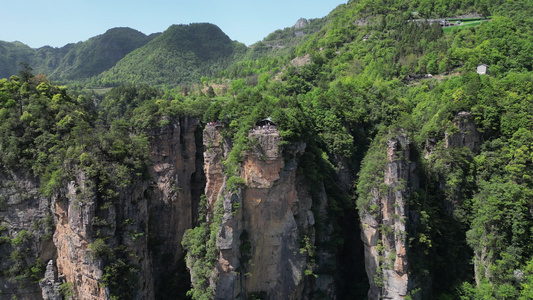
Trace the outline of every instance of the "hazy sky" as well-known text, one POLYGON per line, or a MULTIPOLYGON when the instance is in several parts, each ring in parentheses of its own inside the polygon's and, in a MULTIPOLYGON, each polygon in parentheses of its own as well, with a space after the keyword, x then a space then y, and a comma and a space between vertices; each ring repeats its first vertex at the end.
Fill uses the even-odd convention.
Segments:
POLYGON ((243 0, 185 0, 65 0, 0 0, 0 40, 11 42, 20 41, 34 48, 45 46, 61 47, 68 43, 84 41, 115 27, 130 27, 146 34, 161 32, 174 24, 186 24, 198 22, 208 22, 217 25, 232 39, 249 45, 261 40, 273 31, 294 25, 299 18, 317 18, 325 16, 338 5, 348 2, 345 0, 271 0, 267 1, 243 0))

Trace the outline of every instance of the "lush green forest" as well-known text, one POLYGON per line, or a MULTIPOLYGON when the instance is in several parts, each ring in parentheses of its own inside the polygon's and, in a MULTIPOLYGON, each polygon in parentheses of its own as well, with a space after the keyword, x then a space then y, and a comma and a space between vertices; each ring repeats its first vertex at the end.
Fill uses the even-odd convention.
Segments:
POLYGON ((33 49, 19 42, 12 43, 0 42, 0 77, 6 78, 18 73, 20 63, 26 63, 32 66, 36 73, 46 74, 52 78, 65 82, 78 81, 95 76, 112 67, 127 54, 136 49, 143 46, 159 34, 147 36, 140 32, 129 28, 113 28, 103 34, 82 42, 68 44, 60 48, 54 48, 47 46, 37 49, 33 49))
MULTIPOLYGON (((341 217, 348 211, 371 209, 368 205, 373 188, 382 181, 387 139, 401 132, 407 135, 413 146, 412 160, 417 162, 420 183, 409 196, 410 215, 418 218, 407 221, 411 272, 420 278, 432 274, 432 285, 424 288, 431 299, 533 299, 533 2, 527 0, 383 1, 353 0, 338 7, 323 19, 311 20, 303 36, 297 36, 294 28, 277 31, 249 49, 225 36, 219 29, 207 24, 176 25, 157 37, 135 36, 128 48, 138 48, 102 74, 95 60, 103 54, 96 51, 93 60, 73 68, 72 78, 96 76, 89 81, 77 81, 74 90, 51 83, 46 76, 33 74, 29 64, 18 75, 0 80, 0 169, 20 169, 42 179, 42 194, 50 195, 79 170, 84 170, 102 195, 102 207, 116 199, 115 189, 128 186, 146 176, 149 152, 146 130, 163 126, 181 116, 197 117, 204 123, 219 121, 224 124, 223 134, 233 141, 233 148, 225 163, 227 176, 234 176, 243 153, 249 147, 248 132, 260 120, 269 117, 277 124, 283 143, 305 142, 308 147, 300 167, 310 182, 324 182, 332 204, 327 222, 335 227, 335 243, 316 247, 329 247, 339 255, 347 243, 341 217), (457 132, 457 116, 461 113, 469 114, 480 137, 475 148, 446 146, 447 137, 457 132), (420 17, 453 17, 468 14, 492 17, 478 26, 457 28, 444 32, 440 25, 412 21, 420 17), (345 166, 356 178, 349 194, 342 194, 333 174, 345 166), (82 89, 85 85, 114 87, 105 95, 92 94, 82 89), (489 65, 488 75, 476 74, 478 64, 489 65), (211 86, 221 82, 227 87, 215 91, 211 86), (305 63, 298 65, 290 62, 305 57, 305 63), (183 83, 190 85, 189 91, 183 92, 183 83)), ((214 265, 213 220, 205 220, 190 232, 184 246, 208 269, 214 265)), ((118 268, 129 254, 107 249, 101 244, 109 269, 105 284, 111 285, 114 295, 128 297, 128 267, 118 268)), ((10 241, 13 251, 11 267, 3 271, 22 280, 33 280, 36 262, 24 256, 20 240, 10 241)), ((350 288, 365 283, 345 281, 341 291, 346 299, 367 294, 350 288)), ((20 45, 1 45, 0 54, 18 46, 17 59, 24 61, 30 50, 20 45)), ((213 296, 207 286, 196 286, 189 294, 195 299, 213 296)), ((350 277, 349 267, 339 264, 332 272, 350 277)), ((0 68, 15 74, 20 66, 8 66, 0 60, 0 68)))
POLYGON ((214 76, 219 71, 244 54, 246 50, 245 45, 230 40, 217 26, 210 24, 191 24, 189 25, 173 25, 162 34, 143 47, 129 54, 114 67, 96 77, 92 84, 107 86, 115 86, 125 82, 174 86, 184 83, 198 82, 202 76, 214 76))

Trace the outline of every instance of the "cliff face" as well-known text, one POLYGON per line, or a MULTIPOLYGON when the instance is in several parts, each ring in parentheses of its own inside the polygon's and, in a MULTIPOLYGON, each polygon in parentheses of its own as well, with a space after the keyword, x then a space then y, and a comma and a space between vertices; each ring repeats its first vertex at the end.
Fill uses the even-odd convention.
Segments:
POLYGON ((473 151, 478 151, 481 141, 481 134, 478 132, 477 127, 471 115, 473 113, 465 111, 462 111, 457 114, 453 122, 455 129, 453 133, 445 132, 445 148, 458 147, 466 147, 473 151))
POLYGON ((414 172, 416 164, 410 161, 410 142, 406 135, 402 134, 388 140, 387 147, 387 161, 383 181, 383 187, 377 187, 372 190, 373 195, 370 205, 373 209, 361 212, 362 234, 365 251, 365 265, 370 285, 368 299, 404 299, 413 284, 413 280, 408 272, 408 240, 406 226, 409 209, 407 199, 411 186, 417 186, 418 179, 414 172))
POLYGON ((182 118, 179 124, 171 124, 157 132, 153 132, 151 138, 151 154, 153 187, 147 191, 149 206, 148 224, 150 236, 150 243, 149 247, 153 260, 153 268, 152 273, 157 284, 156 288, 158 297, 164 297, 169 286, 176 284, 173 280, 177 277, 189 276, 181 273, 187 272, 183 264, 185 254, 181 245, 182 238, 186 230, 192 228, 198 214, 198 203, 205 184, 205 179, 202 167, 203 163, 202 154, 203 150, 199 123, 197 119, 182 118))
POLYGON ((0 248, 2 269, 9 269, 14 277, 23 274, 36 265, 36 258, 41 259, 38 266, 43 272, 46 268, 45 279, 38 285, 42 271, 36 273, 37 278, 26 278, 24 286, 19 286, 18 282, 4 277, 0 279, 2 296, 16 295, 20 299, 60 299, 59 288, 64 282, 76 299, 109 299, 113 282, 129 283, 127 294, 136 299, 152 299, 166 296, 166 289, 176 289, 172 278, 188 276, 182 263, 184 254, 181 244, 183 233, 192 226, 195 220, 199 196, 204 185, 201 154, 202 144, 197 138, 198 120, 184 118, 165 127, 148 133, 150 141, 150 181, 143 178, 135 180, 129 187, 116 189, 116 199, 110 203, 104 201, 94 179, 81 170, 74 171, 75 177, 49 199, 39 194, 39 181, 13 172, 2 172, 0 193, 2 201, 0 209, 2 242, 0 248), (102 285, 105 276, 109 279, 107 286, 102 285), (34 279, 36 284, 26 284, 34 279), (12 253, 21 253, 17 257, 12 253))
POLYGON ((192 227, 197 185, 202 185, 202 173, 197 171, 197 153, 195 132, 198 127, 198 121, 186 118, 150 133, 151 147, 151 183, 147 181, 136 182, 132 187, 120 191, 119 203, 112 205, 104 213, 97 209, 97 198, 79 202, 76 197, 76 190, 92 195, 98 194, 87 190, 91 188, 84 185, 87 181, 81 173, 75 182, 69 184, 66 198, 55 200, 55 211, 57 218, 57 227, 54 240, 58 250, 57 266, 59 274, 65 277, 66 281, 74 283, 77 296, 83 295, 84 299, 109 299, 109 290, 100 286, 104 268, 104 259, 96 259, 88 252, 89 244, 94 243, 96 234, 108 236, 107 244, 113 249, 124 246, 124 252, 130 255, 125 260, 138 271, 134 272, 138 280, 136 299, 153 299, 156 294, 164 294, 165 284, 169 284, 168 279, 178 271, 179 264, 183 257, 183 251, 180 244, 185 230, 192 227), (154 287, 154 281, 160 284, 154 287))
POLYGON ((3 169, 0 173, 0 270, 4 276, 0 276, 0 298, 10 299, 15 296, 19 299, 40 299, 41 291, 37 282, 40 278, 29 278, 28 271, 33 267, 41 270, 48 261, 57 256, 51 237, 54 229, 50 211, 50 200, 38 194, 39 184, 38 179, 28 176, 22 172, 15 172, 3 169))
MULTIPOLYGON (((410 208, 409 203, 412 192, 419 188, 420 175, 416 171, 416 150, 411 152, 411 142, 406 134, 400 133, 387 140, 386 159, 381 182, 376 182, 371 190, 369 209, 360 210, 362 229, 362 239, 365 246, 365 265, 370 285, 368 299, 403 299, 408 295, 419 299, 429 297, 437 266, 426 262, 429 273, 423 277, 415 273, 408 257, 413 253, 409 248, 409 238, 419 239, 417 232, 421 217, 420 208, 410 208), (409 294, 420 287, 420 291, 409 294)), ((464 196, 462 191, 468 183, 463 179, 467 177, 464 165, 458 164, 453 155, 462 155, 471 162, 471 154, 477 151, 481 142, 481 136, 469 112, 459 112, 453 121, 453 127, 447 130, 442 145, 433 140, 427 142, 426 153, 422 154, 427 161, 427 169, 435 175, 432 179, 428 174, 423 174, 427 182, 434 180, 435 190, 431 190, 437 195, 432 199, 434 207, 444 207, 450 219, 456 218, 456 210, 460 210, 464 196), (442 166, 445 166, 447 173, 443 173, 442 166)), ((459 233, 461 220, 457 220, 456 228, 450 228, 446 234, 438 233, 443 244, 455 242, 461 250, 453 254, 455 258, 461 261, 453 264, 452 268, 457 269, 464 268, 462 261, 468 258, 464 240, 453 240, 463 236, 459 233)), ((483 261, 481 255, 479 261, 483 261)))
POLYGON ((95 217, 96 209, 96 199, 89 197, 82 199, 77 198, 77 190, 81 190, 85 195, 93 195, 92 187, 88 185, 89 181, 85 178, 85 174, 79 173, 75 181, 69 183, 67 188, 64 192, 64 196, 55 197, 54 206, 54 213, 56 217, 56 229, 54 235, 54 243, 57 248, 58 254, 56 261, 59 275, 65 278, 66 282, 72 282, 76 295, 83 295, 88 299, 101 299, 109 296, 109 291, 105 288, 99 287, 99 281, 103 274, 103 261, 94 259, 87 246, 94 240, 92 221, 95 217))
MULTIPOLYGON (((291 154, 293 158, 286 160, 279 147, 280 139, 278 132, 258 130, 250 132, 249 137, 253 144, 252 149, 244 153, 239 174, 245 187, 234 190, 228 190, 228 180, 223 173, 222 160, 229 151, 229 143, 222 141, 219 131, 221 127, 209 126, 204 131, 206 184, 207 206, 212 209, 217 201, 223 201, 223 214, 216 245, 219 250, 218 262, 212 280, 215 289, 216 299, 232 299, 236 297, 266 296, 271 299, 304 299, 316 289, 321 289, 327 296, 334 297, 333 279, 327 275, 319 276, 320 280, 314 280, 315 257, 320 257, 324 253, 315 253, 315 216, 311 209, 313 202, 302 174, 297 174, 298 156, 305 151, 305 143, 294 147, 291 154), (310 287, 312 280, 314 285, 310 287)), ((327 205, 324 196, 319 199, 327 205)))
MULTIPOLYGON (((110 299, 117 287, 112 285, 114 280, 128 287, 128 296, 135 299, 151 299, 175 296, 184 290, 176 285, 190 282, 182 264, 185 253, 180 245, 185 231, 193 227, 197 221, 201 193, 206 193, 208 221, 214 221, 217 205, 222 207, 216 241, 217 261, 210 279, 217 299, 250 298, 254 296, 275 299, 306 299, 316 292, 333 299, 336 295, 333 276, 323 269, 336 263, 333 254, 316 246, 330 243, 333 227, 322 221, 320 234, 316 230, 318 220, 327 220, 328 200, 324 187, 320 183, 313 198, 306 176, 297 168, 307 145, 302 143, 288 146, 282 153, 278 131, 250 131, 251 148, 243 153, 236 184, 224 172, 224 161, 231 150, 231 141, 222 139, 221 127, 209 126, 205 129, 202 143, 197 120, 184 119, 148 133, 150 144, 150 179, 138 178, 126 188, 117 188, 115 201, 105 201, 95 179, 82 170, 73 170, 74 176, 50 198, 39 196, 39 181, 10 173, 2 173, 2 224, 8 229, 1 234, 14 240, 18 233, 26 229, 32 235, 23 242, 31 246, 27 258, 41 258, 39 279, 44 275, 44 280, 22 289, 8 280, 2 281, 2 295, 14 294, 23 299, 61 299, 60 288, 78 299, 110 299), (51 237, 47 240, 39 238, 47 234, 51 237), (50 219, 45 227, 43 219, 50 219)), ((1 246, 7 258, 16 245, 9 243, 1 246)), ((4 259, 1 265, 9 266, 4 259)))

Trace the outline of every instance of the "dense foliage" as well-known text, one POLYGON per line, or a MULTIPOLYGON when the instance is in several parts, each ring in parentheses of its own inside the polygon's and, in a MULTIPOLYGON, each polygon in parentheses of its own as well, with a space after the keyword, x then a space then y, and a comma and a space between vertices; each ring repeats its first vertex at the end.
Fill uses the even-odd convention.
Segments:
MULTIPOLYGON (((387 11, 372 3, 353 1, 332 11, 331 21, 284 58, 261 59, 257 62, 236 64, 243 72, 232 72, 234 76, 258 75, 257 83, 239 88, 234 99, 214 101, 207 112, 205 121, 221 120, 228 123, 228 131, 237 143, 228 160, 239 162, 239 154, 248 145, 245 136, 248 128, 260 119, 269 116, 276 122, 285 141, 305 141, 318 149, 311 168, 305 170, 311 179, 327 171, 327 166, 341 168, 345 163, 352 172, 359 171, 362 156, 367 153, 355 193, 359 209, 372 209, 364 205, 365 195, 369 188, 379 186, 385 157, 383 141, 399 130, 406 132, 417 149, 415 156, 420 166, 420 188, 410 197, 410 205, 420 220, 410 222, 411 264, 415 276, 432 275, 434 283, 430 292, 434 297, 471 298, 491 296, 497 299, 527 297, 531 252, 529 248, 532 222, 528 165, 532 162, 529 151, 531 123, 530 103, 531 75, 531 17, 525 17, 523 10, 532 10, 528 2, 478 4, 460 3, 442 13, 437 5, 424 11, 424 3, 404 5, 386 2, 387 11), (476 27, 455 28, 445 33, 439 25, 413 22, 411 12, 418 4, 423 8, 420 14, 428 16, 449 16, 475 12, 493 16, 491 21, 476 27), (455 123, 460 112, 469 113, 481 136, 480 146, 473 149, 445 147, 445 136, 456 133, 455 123), (297 55, 309 55, 308 63, 303 66, 291 66, 289 61, 297 55), (478 75, 474 71, 479 63, 489 64, 489 76, 478 75), (424 158, 427 147, 434 147, 428 160, 424 158), (285 63, 286 71, 276 67, 285 63), (372 139, 375 145, 366 152, 372 139), (475 273, 470 264, 472 258, 476 269, 475 273), (427 78, 429 72, 438 78, 427 78)), ((339 196, 340 212, 350 208, 339 196)))
POLYGON ((128 54, 134 50, 143 46, 154 38, 158 34, 147 36, 140 32, 129 28, 114 28, 101 35, 92 38, 84 42, 80 42, 72 46, 72 50, 68 51, 61 59, 56 69, 50 75, 55 78, 59 78, 68 80, 89 78, 109 69, 128 54))
MULTIPOLYGON (((129 288, 137 283, 137 267, 128 264, 129 254, 125 248, 107 241, 111 236, 115 238, 132 233, 122 230, 115 232, 109 230, 110 219, 108 212, 114 205, 118 205, 118 196, 121 191, 130 187, 138 180, 146 180, 148 152, 148 141, 146 135, 132 133, 130 124, 125 120, 116 118, 108 125, 101 124, 91 100, 81 95, 77 97, 68 94, 66 87, 57 86, 50 83, 44 75, 33 76, 29 70, 25 70, 18 76, 0 80, 0 121, 1 125, 0 148, 1 171, 15 175, 41 179, 41 195, 48 197, 58 194, 67 182, 74 181, 81 173, 84 178, 84 188, 78 187, 77 206, 96 198, 98 206, 95 217, 91 221, 98 230, 89 238, 94 241, 89 247, 92 251, 95 259, 102 259, 106 266, 103 284, 110 286, 111 294, 117 297, 132 297, 136 291, 129 288)), ((29 255, 33 239, 42 240, 49 240, 53 231, 53 221, 45 219, 35 224, 32 232, 23 230, 11 239, 2 237, 7 244, 2 252, 7 251, 10 263, 4 273, 22 285, 28 280, 38 282, 42 277, 45 265, 29 255), (38 233, 46 235, 33 236, 38 233)), ((114 220, 120 222, 126 221, 120 215, 114 220)), ((4 256, 3 261, 8 262, 4 256)))
POLYGON ((129 54, 113 68, 101 74, 94 80, 95 84, 110 86, 128 82, 156 85, 162 85, 175 86, 184 82, 198 81, 203 76, 212 76, 230 64, 235 58, 243 55, 245 51, 245 45, 232 41, 216 26, 211 24, 199 23, 187 25, 173 25, 168 29, 145 46, 129 54))
POLYGON ((59 48, 54 48, 49 46, 33 49, 19 42, 12 43, 0 42, 0 77, 8 77, 16 73, 19 69, 19 63, 23 62, 32 66, 37 73, 47 74, 53 79, 65 81, 80 80, 92 77, 112 67, 127 54, 136 49, 143 46, 149 41, 154 38, 157 34, 147 36, 140 32, 129 28, 114 28, 101 35, 96 36, 86 41, 73 44, 68 44, 59 48))
MULTIPOLYGON (((315 245, 343 257, 352 245, 349 232, 357 230, 355 211, 376 210, 369 203, 372 189, 382 185, 387 140, 400 132, 407 135, 413 146, 411 159, 417 163, 420 182, 408 198, 412 219, 407 221, 411 272, 415 278, 430 277, 433 284, 423 287, 432 299, 531 299, 533 291, 533 178, 533 4, 528 0, 506 1, 354 1, 337 7, 327 18, 312 21, 299 33, 293 28, 277 31, 250 49, 231 41, 217 28, 206 23, 174 26, 128 56, 113 68, 97 77, 93 83, 115 85, 125 81, 131 83, 111 89, 96 106, 87 96, 71 96, 65 88, 53 85, 43 76, 33 76, 28 70, 0 82, 0 158, 2 168, 22 169, 42 179, 42 193, 50 196, 79 169, 86 173, 102 196, 102 208, 114 204, 119 189, 128 187, 147 174, 148 144, 144 131, 163 126, 183 115, 197 117, 205 123, 219 121, 224 125, 224 137, 232 141, 233 147, 224 164, 231 188, 243 187, 238 172, 243 152, 250 147, 248 132, 259 120, 269 117, 277 124, 284 148, 305 141, 307 151, 300 159, 300 171, 316 189, 324 182, 330 203, 327 219, 317 221, 317 235, 328 234, 320 227, 330 223, 336 232, 326 243, 315 245), (452 17, 465 14, 492 16, 490 20, 471 27, 459 27, 444 32, 439 24, 413 20, 420 17, 452 17), (447 143, 459 130, 460 115, 468 116, 480 135, 476 147, 450 147, 447 143), (345 193, 336 178, 338 170, 347 170, 355 179, 352 189, 345 193), (480 63, 489 65, 489 75, 478 75, 475 70, 480 63), (185 92, 179 83, 197 81, 197 86, 185 92), (150 85, 167 85, 161 90, 150 85), (213 89, 215 83, 225 87, 213 89)), ((195 299, 210 298, 214 292, 208 280, 215 261, 219 214, 212 220, 201 217, 198 226, 187 233, 182 245, 188 250, 198 284, 188 293, 195 299)), ((122 285, 134 285, 135 266, 128 265, 125 253, 106 245, 106 235, 94 237, 94 252, 107 262, 105 281, 117 295, 131 296, 122 285)), ((316 273, 335 275, 340 294, 348 299, 365 295, 365 276, 355 266, 341 263, 316 273)), ((10 241, 13 248, 24 243, 25 234, 10 241)), ((16 269, 14 273, 32 276, 31 272, 16 269)))

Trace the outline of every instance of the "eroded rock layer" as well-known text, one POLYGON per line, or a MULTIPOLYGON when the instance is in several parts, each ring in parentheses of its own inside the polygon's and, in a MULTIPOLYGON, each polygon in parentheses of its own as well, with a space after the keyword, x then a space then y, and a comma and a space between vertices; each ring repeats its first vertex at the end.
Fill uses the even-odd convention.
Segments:
POLYGON ((383 186, 373 188, 369 207, 372 209, 360 211, 362 227, 361 235, 363 240, 365 251, 365 265, 370 285, 368 299, 404 299, 411 288, 413 280, 409 274, 408 255, 408 238, 406 224, 409 218, 408 213, 409 209, 407 199, 411 186, 417 185, 417 177, 414 173, 417 164, 410 161, 410 142, 406 134, 400 134, 387 141, 387 160, 383 177, 383 186))
MULTIPOLYGON (((252 130, 248 136, 253 145, 251 150, 244 152, 239 174, 243 184, 239 189, 230 190, 227 185, 228 179, 224 174, 222 161, 231 149, 229 141, 224 141, 220 135, 221 127, 209 126, 204 131, 206 186, 206 191, 208 207, 213 208, 218 200, 223 202, 223 214, 216 245, 219 250, 219 257, 215 272, 211 280, 215 285, 217 299, 233 299, 239 295, 254 296, 265 296, 271 299, 305 299, 315 288, 332 297, 334 293, 333 281, 330 275, 322 275, 319 280, 313 281, 315 287, 303 289, 309 287, 315 266, 315 256, 325 255, 325 252, 314 253, 316 236, 314 226, 316 217, 312 210, 313 202, 303 175, 298 173, 298 158, 305 150, 305 143, 291 148, 290 155, 284 154, 280 146, 280 138, 277 131, 252 130)), ((327 206, 327 199, 323 191, 318 200, 323 206, 327 206)), ((319 213, 326 213, 323 208, 319 213)))

